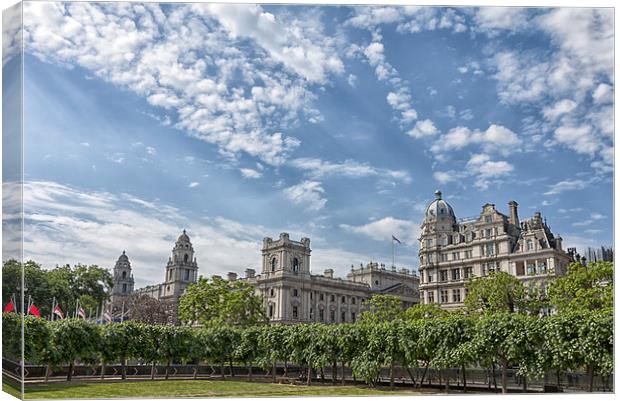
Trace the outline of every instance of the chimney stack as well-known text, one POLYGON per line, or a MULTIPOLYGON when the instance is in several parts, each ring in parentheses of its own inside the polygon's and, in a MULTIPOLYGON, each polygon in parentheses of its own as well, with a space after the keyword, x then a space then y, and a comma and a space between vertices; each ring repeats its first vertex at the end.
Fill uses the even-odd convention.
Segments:
POLYGON ((250 268, 246 268, 248 269, 245 269, 245 274, 246 278, 254 278, 255 276, 255 270, 250 268))
POLYGON ((228 272, 230 273, 227 273, 227 277, 228 281, 236 281, 237 279, 237 273, 232 272, 228 272))
POLYGON ((518 203, 513 200, 508 203, 510 212, 509 222, 514 225, 518 227, 520 226, 518 215, 518 203))
POLYGON ((328 278, 333 278, 334 270, 332 269, 325 269, 324 272, 324 276, 328 278))

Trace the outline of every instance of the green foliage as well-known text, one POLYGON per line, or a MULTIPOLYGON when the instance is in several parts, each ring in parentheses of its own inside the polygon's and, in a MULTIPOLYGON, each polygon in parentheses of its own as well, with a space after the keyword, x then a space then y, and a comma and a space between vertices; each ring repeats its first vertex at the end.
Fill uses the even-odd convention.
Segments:
POLYGON ((590 263, 587 267, 576 262, 568 265, 568 271, 566 275, 555 280, 549 287, 548 292, 551 302, 558 311, 587 310, 598 310, 606 308, 613 309, 613 296, 614 290, 613 281, 614 275, 612 262, 600 262, 590 263))
POLYGON ((2 349, 3 357, 16 361, 21 360, 22 354, 22 347, 21 343, 22 333, 22 316, 19 314, 10 312, 8 313, 3 313, 2 318, 2 349))
POLYGON ((262 300, 255 292, 254 286, 249 283, 240 280, 230 281, 215 276, 210 279, 200 277, 198 282, 187 287, 184 294, 180 299, 179 308, 179 316, 182 321, 188 323, 196 322, 203 325, 219 325, 223 324, 233 326, 245 327, 268 322, 263 309, 262 300))
POLYGON ((381 322, 392 321, 401 318, 403 314, 402 304, 399 298, 391 295, 378 294, 371 297, 371 299, 364 302, 369 309, 361 314, 361 320, 371 322, 381 322))
POLYGON ((100 348, 100 340, 99 331, 96 325, 90 322, 80 319, 63 319, 48 323, 50 328, 50 361, 54 366, 63 363, 72 363, 77 359, 82 359, 90 362, 100 348))
POLYGON ((144 326, 139 323, 129 321, 121 323, 113 323, 100 326, 100 340, 99 345, 100 357, 105 363, 109 363, 123 359, 132 358, 136 357, 140 355, 140 350, 145 347, 144 326))
POLYGON ((49 358, 50 342, 50 328, 46 320, 28 314, 24 319, 24 359, 29 363, 39 363, 46 364, 49 358))
POLYGON ((448 312, 440 308, 439 304, 434 303, 432 304, 418 304, 408 308, 404 311, 403 315, 403 319, 408 321, 413 320, 417 320, 437 317, 444 316, 448 314, 448 312))
POLYGON ((527 303, 526 296, 527 292, 525 287, 521 281, 514 276, 505 272, 491 272, 488 277, 477 277, 468 282, 466 286, 468 293, 464 301, 466 308, 471 311, 478 311, 494 313, 507 311, 512 313, 518 310, 524 310, 527 303))

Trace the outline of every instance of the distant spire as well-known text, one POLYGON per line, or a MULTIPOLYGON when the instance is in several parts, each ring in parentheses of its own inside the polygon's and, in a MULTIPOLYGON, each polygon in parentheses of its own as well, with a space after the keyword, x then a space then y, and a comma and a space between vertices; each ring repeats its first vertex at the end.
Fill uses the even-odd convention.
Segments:
POLYGON ((438 198, 438 200, 442 199, 442 192, 440 190, 436 190, 434 194, 435 194, 437 200, 438 198))
POLYGON ((183 234, 186 234, 186 230, 184 228, 183 230, 183 234))
POLYGON ((122 254, 125 255, 125 250, 123 250, 122 254))

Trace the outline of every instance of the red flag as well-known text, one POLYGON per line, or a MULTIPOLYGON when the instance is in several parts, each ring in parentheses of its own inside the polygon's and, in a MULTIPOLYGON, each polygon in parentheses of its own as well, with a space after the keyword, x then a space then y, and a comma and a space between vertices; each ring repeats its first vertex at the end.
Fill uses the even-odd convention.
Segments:
POLYGON ((38 317, 41 317, 40 312, 37 307, 33 304, 29 307, 28 313, 34 315, 38 317))
POLYGON ((11 312, 15 311, 15 309, 14 305, 13 300, 9 300, 11 301, 5 306, 4 311, 5 312, 11 312))
POLYGON ((77 315, 83 318, 84 319, 86 318, 86 314, 83 308, 80 307, 78 311, 77 315))
POLYGON ((61 318, 61 319, 64 318, 64 315, 62 311, 58 305, 57 305, 54 310, 53 313, 61 318))

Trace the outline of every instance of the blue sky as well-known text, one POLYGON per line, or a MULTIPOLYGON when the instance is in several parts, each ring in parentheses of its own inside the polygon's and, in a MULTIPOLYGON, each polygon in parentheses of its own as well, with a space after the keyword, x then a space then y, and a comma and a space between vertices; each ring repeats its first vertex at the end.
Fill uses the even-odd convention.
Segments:
MULTIPOLYGON (((475 216, 488 201, 506 213, 509 199, 519 202, 522 219, 540 210, 567 246, 594 246, 612 243, 613 105, 613 15, 611 9, 571 9, 252 6, 64 3, 27 3, 24 14, 26 46, 25 68, 26 254, 46 265, 83 262, 111 266, 124 248, 132 259, 137 285, 159 282, 174 239, 184 227, 192 237, 203 276, 260 267, 260 242, 264 236, 277 237, 280 231, 312 238, 314 272, 333 267, 342 275, 354 264, 391 260, 391 234, 404 241, 397 249, 397 264, 416 269, 417 237, 425 205, 432 200, 434 189, 441 189, 459 217, 475 216)), ((4 59, 4 69, 16 61, 4 59)))

